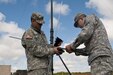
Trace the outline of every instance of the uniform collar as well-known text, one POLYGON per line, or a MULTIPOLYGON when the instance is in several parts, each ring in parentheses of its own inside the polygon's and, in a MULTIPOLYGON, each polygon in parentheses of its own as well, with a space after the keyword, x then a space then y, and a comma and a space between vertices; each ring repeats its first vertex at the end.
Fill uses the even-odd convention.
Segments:
POLYGON ((36 32, 41 34, 42 31, 39 29, 37 29, 31 25, 31 28, 36 31, 36 32))

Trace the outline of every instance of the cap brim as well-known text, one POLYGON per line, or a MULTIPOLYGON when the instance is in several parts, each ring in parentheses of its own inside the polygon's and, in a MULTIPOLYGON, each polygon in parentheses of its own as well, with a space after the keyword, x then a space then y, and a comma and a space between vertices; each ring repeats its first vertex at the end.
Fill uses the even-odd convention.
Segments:
POLYGON ((43 20, 37 20, 35 21, 41 24, 44 24, 46 22, 43 20))
POLYGON ((74 24, 74 27, 78 27, 78 25, 76 21, 74 24))

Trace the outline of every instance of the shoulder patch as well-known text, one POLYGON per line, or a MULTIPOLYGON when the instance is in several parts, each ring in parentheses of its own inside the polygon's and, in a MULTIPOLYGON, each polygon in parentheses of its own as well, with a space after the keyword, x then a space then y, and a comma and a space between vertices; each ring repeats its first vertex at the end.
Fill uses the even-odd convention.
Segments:
POLYGON ((25 39, 32 39, 33 37, 32 36, 27 34, 25 37, 25 39))

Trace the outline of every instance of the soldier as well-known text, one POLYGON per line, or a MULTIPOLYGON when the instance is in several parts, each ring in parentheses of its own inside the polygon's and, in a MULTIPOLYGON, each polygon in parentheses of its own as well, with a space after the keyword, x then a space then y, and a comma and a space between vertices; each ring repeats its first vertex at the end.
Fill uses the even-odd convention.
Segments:
POLYGON ((108 39, 107 33, 102 22, 101 22, 97 16, 93 15, 86 15, 82 13, 78 13, 75 17, 74 22, 75 20, 74 26, 78 28, 81 28, 82 29, 80 33, 73 43, 70 44, 66 46, 66 51, 69 53, 75 52, 76 55, 81 55, 88 56, 88 62, 91 67, 91 74, 94 75, 112 75, 113 67, 113 54, 111 46, 108 39), (85 48, 81 49, 76 48, 81 44, 83 44, 84 42, 85 48))
POLYGON ((31 27, 24 33, 21 42, 22 40, 22 45, 25 49, 27 59, 28 75, 49 75, 48 71, 49 65, 50 56, 54 54, 58 54, 62 53, 57 49, 60 47, 55 47, 48 45, 48 43, 46 37, 44 33, 41 29, 42 26, 44 22, 44 20, 43 16, 39 13, 32 13, 31 20, 31 27))

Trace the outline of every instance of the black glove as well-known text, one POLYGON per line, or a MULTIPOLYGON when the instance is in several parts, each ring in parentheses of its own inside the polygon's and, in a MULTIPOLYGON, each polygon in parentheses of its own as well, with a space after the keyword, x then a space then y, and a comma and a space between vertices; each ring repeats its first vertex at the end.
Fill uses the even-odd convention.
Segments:
POLYGON ((88 56, 89 55, 88 52, 87 52, 83 49, 76 49, 74 50, 75 54, 75 55, 80 56, 78 55, 88 56))
POLYGON ((65 52, 64 51, 61 47, 56 48, 58 49, 59 54, 56 55, 60 55, 65 52))

